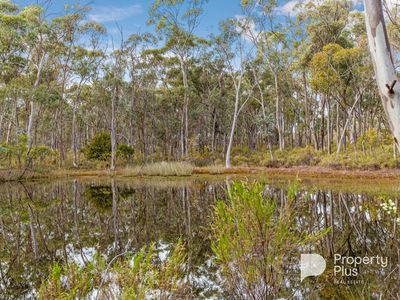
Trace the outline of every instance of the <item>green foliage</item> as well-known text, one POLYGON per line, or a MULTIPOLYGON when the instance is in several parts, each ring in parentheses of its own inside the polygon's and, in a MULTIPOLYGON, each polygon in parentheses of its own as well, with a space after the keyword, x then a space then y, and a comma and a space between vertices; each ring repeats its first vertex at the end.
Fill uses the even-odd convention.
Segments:
POLYGON ((251 299, 252 295, 258 294, 260 299, 269 299, 276 298, 284 285, 283 275, 284 267, 297 252, 302 245, 320 236, 311 236, 297 230, 295 220, 297 209, 300 204, 295 202, 297 188, 296 184, 289 188, 287 200, 280 203, 278 199, 264 194, 264 185, 257 183, 251 183, 235 182, 227 189, 228 201, 219 200, 216 205, 212 227, 212 248, 224 278, 225 286, 231 298, 242 299, 251 299))
POLYGON ((119 144, 117 148, 117 155, 121 157, 126 160, 131 161, 132 157, 134 154, 134 148, 126 144, 119 144))
POLYGON ((86 147, 84 150, 84 152, 87 158, 93 160, 107 160, 110 158, 111 154, 111 137, 109 133, 105 132, 100 132, 102 133, 98 133, 86 147))
POLYGON ((115 258, 108 263, 100 256, 96 255, 94 260, 82 266, 72 263, 66 265, 54 264, 47 279, 42 284, 39 290, 39 299, 53 300, 60 299, 139 299, 182 299, 190 296, 190 289, 183 279, 186 272, 186 257, 184 245, 180 241, 171 250, 168 258, 164 261, 160 260, 154 243, 147 247, 145 246, 134 255, 127 254, 121 259, 115 258))
POLYGON ((0 146, 0 160, 7 161, 10 168, 16 165, 19 169, 25 165, 32 167, 36 165, 39 167, 43 166, 52 165, 55 163, 55 160, 58 156, 58 152, 54 150, 49 147, 41 145, 27 149, 27 137, 24 133, 18 136, 18 142, 14 144, 4 144, 0 146))
POLYGON ((342 92, 342 89, 347 87, 353 80, 358 80, 359 74, 362 70, 362 50, 358 48, 354 48, 346 49, 337 44, 329 44, 324 46, 323 50, 315 55, 312 59, 311 64, 312 75, 311 82, 312 86, 318 91, 325 93, 333 92, 334 88, 339 88, 342 92))
POLYGON ((123 287, 122 292, 122 299, 172 299, 176 297, 183 297, 189 295, 189 290, 182 280, 185 273, 186 256, 184 248, 180 241, 172 251, 170 256, 166 261, 157 263, 155 261, 157 258, 153 242, 147 250, 144 248, 133 257, 133 267, 123 262, 116 266, 118 276, 117 279, 118 284, 123 287))
POLYGON ((52 299, 56 300, 67 299, 83 299, 87 298, 95 283, 96 277, 98 278, 101 274, 99 268, 100 266, 104 266, 104 262, 99 256, 98 259, 95 263, 89 263, 83 267, 79 267, 77 264, 73 263, 65 266, 61 266, 57 263, 55 263, 50 271, 49 278, 41 286, 39 290, 39 295, 38 299, 43 300, 52 299))
POLYGON ((321 153, 317 151, 311 146, 308 146, 304 148, 295 148, 288 152, 285 156, 285 165, 288 166, 304 165, 313 166, 317 165, 320 161, 321 157, 321 153))
POLYGON ((271 112, 269 115, 264 116, 261 114, 257 114, 255 122, 258 129, 258 134, 264 139, 269 139, 273 137, 274 135, 275 125, 275 121, 274 116, 271 112))
POLYGON ((248 165, 249 161, 249 158, 245 156, 241 155, 237 155, 233 157, 232 161, 235 166, 244 166, 248 165))
POLYGON ((364 134, 360 136, 357 142, 357 147, 365 152, 367 148, 372 154, 372 150, 378 147, 380 143, 377 130, 373 128, 369 128, 364 134))
POLYGON ((48 156, 51 156, 55 154, 54 150, 46 146, 39 146, 31 149, 30 153, 31 157, 35 159, 37 158, 42 160, 43 159, 48 156))

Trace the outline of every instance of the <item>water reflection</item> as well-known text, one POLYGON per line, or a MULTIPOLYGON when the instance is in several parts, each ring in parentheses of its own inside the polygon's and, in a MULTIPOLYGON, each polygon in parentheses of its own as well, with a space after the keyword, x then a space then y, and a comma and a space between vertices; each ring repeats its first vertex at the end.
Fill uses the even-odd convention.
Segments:
MULTIPOLYGON (((212 261, 209 238, 209 224, 213 205, 217 198, 224 198, 225 183, 200 180, 185 182, 145 181, 86 179, 43 183, 6 184, 0 185, 0 291, 1 299, 33 298, 42 280, 47 276, 50 265, 55 259, 66 262, 75 261, 81 264, 89 262, 97 251, 110 259, 127 250, 138 249, 152 241, 157 241, 160 249, 164 249, 182 237, 190 250, 189 261, 191 273, 187 276, 194 284, 193 294, 198 298, 225 297, 218 285, 218 276, 212 261)), ((306 204, 297 219, 299 230, 313 233, 331 227, 331 231, 316 243, 305 245, 302 251, 319 253, 328 259, 336 253, 349 256, 368 256, 381 255, 389 258, 389 265, 384 270, 372 266, 360 277, 361 283, 334 283, 333 267, 329 259, 327 271, 320 277, 308 279, 301 285, 297 259, 293 259, 293 265, 287 266, 285 287, 282 291, 282 297, 301 299, 361 299, 368 295, 372 298, 395 299, 399 298, 398 283, 400 272, 398 266, 400 253, 398 225, 394 214, 388 214, 379 204, 390 199, 397 203, 396 197, 383 195, 373 196, 355 193, 325 190, 303 186, 297 199, 306 199, 306 204)), ((281 184, 266 184, 264 192, 278 198, 281 204, 286 200, 286 186, 281 184)))

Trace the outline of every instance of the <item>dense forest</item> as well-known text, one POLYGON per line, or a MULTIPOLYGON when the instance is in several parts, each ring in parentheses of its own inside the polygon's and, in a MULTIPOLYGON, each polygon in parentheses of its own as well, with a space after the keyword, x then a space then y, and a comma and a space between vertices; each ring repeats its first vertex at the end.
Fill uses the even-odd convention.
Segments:
MULTIPOLYGON (((111 39, 103 26, 88 19, 89 6, 66 5, 64 13, 56 16, 47 14, 47 6, 32 5, 21 7, 7 0, 0 0, 0 165, 11 169, 32 166, 35 162, 64 167, 89 167, 88 160, 98 161, 97 166, 115 168, 119 165, 148 163, 158 161, 188 161, 198 165, 223 164, 227 166, 253 163, 264 166, 273 166, 292 156, 293 162, 312 164, 322 161, 333 164, 341 159, 355 161, 355 154, 368 160, 371 153, 380 152, 385 167, 397 166, 397 151, 391 136, 377 87, 368 47, 364 13, 356 9, 354 1, 334 0, 300 2, 288 16, 277 11, 277 1, 240 1, 242 14, 221 22, 219 33, 208 36, 198 36, 196 30, 202 20, 204 0, 172 1, 154 1, 148 16, 149 33, 127 33, 119 26, 119 39, 111 39)), ((400 48, 400 26, 396 8, 386 7, 389 37, 395 51, 400 48)))

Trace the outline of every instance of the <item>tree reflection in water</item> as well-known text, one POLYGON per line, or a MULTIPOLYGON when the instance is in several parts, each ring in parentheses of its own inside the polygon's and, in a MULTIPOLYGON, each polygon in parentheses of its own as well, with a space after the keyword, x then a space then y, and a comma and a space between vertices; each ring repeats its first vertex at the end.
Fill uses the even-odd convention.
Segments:
MULTIPOLYGON (((220 289, 218 273, 212 261, 209 237, 209 224, 216 199, 225 197, 224 193, 225 183, 198 179, 190 182, 153 180, 142 181, 86 179, 82 180, 16 184, 4 184, 0 186, 0 289, 1 299, 33 298, 42 280, 47 277, 49 269, 55 260, 66 263, 73 261, 83 264, 91 260, 96 252, 104 255, 109 259, 129 250, 139 249, 153 241, 157 242, 160 250, 167 248, 181 237, 189 249, 188 258, 190 270, 186 278, 193 283, 193 292, 197 298, 209 298, 213 295, 221 297, 227 296, 220 289)), ((400 251, 399 242, 399 232, 396 215, 385 212, 379 204, 390 199, 398 206, 396 194, 369 195, 344 191, 313 188, 303 185, 297 199, 306 199, 305 205, 296 221, 300 229, 309 233, 318 232, 328 227, 333 229, 314 245, 308 245, 300 251, 318 253, 327 258, 328 266, 324 274, 316 278, 308 278, 301 285, 297 258, 293 258, 294 263, 285 270, 285 283, 281 294, 283 298, 361 299, 366 297, 388 299, 399 297, 398 286, 400 271, 398 267, 400 251), (389 266, 383 269, 373 265, 363 269, 356 284, 335 284, 331 257, 336 253, 355 256, 383 256, 389 258, 389 266)), ((275 195, 283 203, 286 198, 285 184, 266 184, 264 192, 275 195)))

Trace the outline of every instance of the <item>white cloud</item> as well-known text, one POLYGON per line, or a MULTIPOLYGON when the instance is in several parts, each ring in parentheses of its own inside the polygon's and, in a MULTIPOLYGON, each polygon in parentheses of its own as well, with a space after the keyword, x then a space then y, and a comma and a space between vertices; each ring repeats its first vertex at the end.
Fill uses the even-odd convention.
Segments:
POLYGON ((139 14, 143 13, 143 9, 141 5, 137 4, 126 7, 101 7, 97 8, 94 12, 88 15, 89 19, 93 21, 101 23, 114 22, 120 21, 139 14))
POLYGON ((297 14, 298 10, 297 12, 296 6, 300 3, 300 0, 292 0, 277 8, 277 10, 280 14, 284 14, 285 15, 290 14, 292 15, 297 14))
POLYGON ((253 20, 249 19, 244 16, 238 15, 235 16, 235 17, 238 23, 236 27, 237 32, 242 35, 245 39, 249 41, 254 42, 254 39, 258 39, 258 37, 260 33, 257 29, 255 24, 253 20))
MULTIPOLYGON (((299 13, 299 9, 298 4, 302 3, 313 2, 317 4, 322 3, 326 0, 291 0, 276 8, 277 13, 283 15, 290 15, 294 16, 298 14, 299 13)), ((355 6, 358 4, 362 3, 362 0, 352 0, 353 5, 355 6)), ((391 1, 400 1, 400 0, 388 0, 391 1)))

